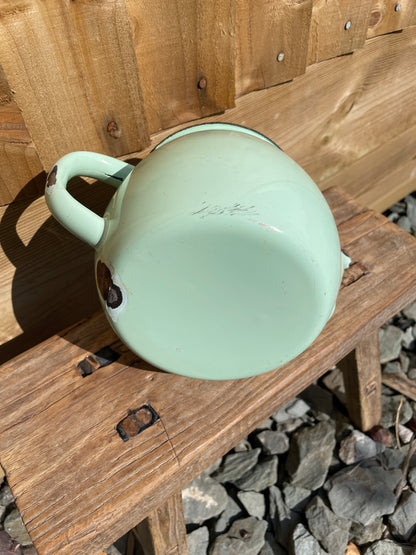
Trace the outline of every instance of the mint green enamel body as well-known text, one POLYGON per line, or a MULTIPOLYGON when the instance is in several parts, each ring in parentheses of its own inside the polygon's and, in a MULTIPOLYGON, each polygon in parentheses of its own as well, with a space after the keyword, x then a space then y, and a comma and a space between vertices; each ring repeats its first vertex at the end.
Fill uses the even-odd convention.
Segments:
POLYGON ((309 346, 318 335, 333 312, 344 266, 335 222, 323 195, 305 172, 270 140, 253 131, 229 124, 203 124, 180 131, 164 141, 134 169, 124 162, 93 153, 73 153, 59 160, 48 178, 46 198, 52 213, 69 229, 96 248, 96 275, 101 303, 116 333, 138 355, 163 370, 197 378, 212 379, 243 378, 273 369, 294 358, 309 346), (92 213, 72 198, 66 190, 66 182, 72 175, 87 175, 112 183, 117 189, 103 218, 92 213))

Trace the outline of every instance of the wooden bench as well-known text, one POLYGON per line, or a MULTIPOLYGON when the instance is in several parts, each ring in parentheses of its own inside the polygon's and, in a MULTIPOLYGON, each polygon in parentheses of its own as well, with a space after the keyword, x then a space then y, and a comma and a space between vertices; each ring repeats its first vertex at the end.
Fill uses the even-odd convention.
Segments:
POLYGON ((381 384, 378 348, 378 328, 416 297, 416 240, 381 215, 357 205, 340 190, 333 188, 325 193, 337 222, 343 250, 352 258, 352 266, 345 272, 335 313, 313 345, 293 361, 274 371, 248 379, 222 382, 202 381, 164 373, 141 361, 117 340, 102 313, 82 321, 0 367, 0 460, 22 516, 39 554, 95 554, 142 521, 136 531, 147 545, 147 553, 187 554, 185 530, 180 493, 181 488, 253 430, 273 413, 349 354, 344 372, 350 414, 357 426, 365 430, 377 423, 381 413, 381 384))

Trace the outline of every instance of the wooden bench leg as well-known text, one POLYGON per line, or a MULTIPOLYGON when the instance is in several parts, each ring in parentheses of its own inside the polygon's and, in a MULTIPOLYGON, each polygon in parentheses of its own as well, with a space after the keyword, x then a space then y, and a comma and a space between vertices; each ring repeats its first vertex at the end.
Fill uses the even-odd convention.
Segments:
POLYGON ((189 555, 189 552, 186 541, 186 531, 181 492, 179 492, 166 500, 164 504, 154 511, 143 521, 135 527, 134 532, 146 555, 189 555))
POLYGON ((381 372, 379 350, 378 330, 361 341, 354 351, 353 351, 338 364, 343 372, 347 403, 347 407, 351 420, 357 427, 363 431, 371 429, 374 425, 378 424, 381 418, 381 372))

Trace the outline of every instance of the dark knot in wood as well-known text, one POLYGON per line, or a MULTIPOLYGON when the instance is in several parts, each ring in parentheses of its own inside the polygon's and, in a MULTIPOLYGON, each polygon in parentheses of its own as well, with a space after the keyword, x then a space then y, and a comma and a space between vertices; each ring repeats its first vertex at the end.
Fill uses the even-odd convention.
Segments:
POLYGON ((107 131, 111 137, 112 137, 116 139, 120 138, 121 134, 121 131, 117 123, 118 122, 112 121, 108 123, 107 127, 107 131))

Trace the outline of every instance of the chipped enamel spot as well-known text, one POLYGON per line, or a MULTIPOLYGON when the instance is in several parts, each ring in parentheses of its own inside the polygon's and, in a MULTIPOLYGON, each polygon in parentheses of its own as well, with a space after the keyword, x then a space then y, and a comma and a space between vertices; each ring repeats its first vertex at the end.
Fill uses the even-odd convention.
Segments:
POLYGON ((120 314, 124 309, 127 303, 127 294, 126 289, 119 276, 109 264, 99 260, 97 263, 96 279, 98 289, 103 300, 108 314, 113 321, 117 321, 120 314))
POLYGON ((114 274, 112 277, 112 284, 110 287, 106 304, 106 308, 109 315, 113 321, 117 321, 120 314, 123 311, 127 304, 127 292, 118 274, 114 274))
POLYGON ((48 175, 45 188, 47 193, 51 193, 55 185, 56 185, 57 177, 58 166, 56 164, 52 169, 48 175))

